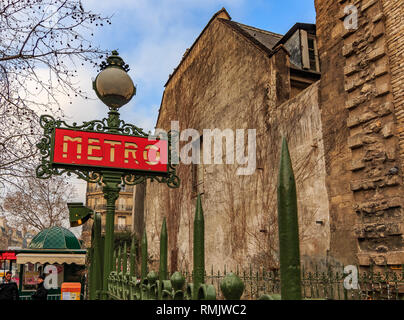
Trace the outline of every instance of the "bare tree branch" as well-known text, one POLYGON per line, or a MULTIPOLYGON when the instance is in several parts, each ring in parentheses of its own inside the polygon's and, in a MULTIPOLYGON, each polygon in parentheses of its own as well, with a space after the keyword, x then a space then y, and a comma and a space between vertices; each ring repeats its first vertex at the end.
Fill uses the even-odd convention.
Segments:
POLYGON ((49 180, 42 180, 28 175, 28 177, 22 179, 18 179, 1 203, 2 215, 6 217, 9 224, 18 229, 24 226, 29 229, 34 229, 38 231, 54 226, 68 226, 68 214, 67 203, 75 194, 74 188, 71 184, 61 177, 56 177, 49 180))
POLYGON ((62 117, 63 113, 58 100, 64 96, 70 97, 77 96, 87 99, 87 95, 76 84, 77 73, 76 66, 88 63, 93 66, 98 66, 98 62, 107 52, 92 44, 91 39, 94 29, 111 23, 109 17, 104 17, 84 9, 81 0, 1 0, 0 5, 0 186, 13 185, 13 179, 23 177, 23 173, 36 165, 32 161, 37 155, 36 144, 40 135, 38 120, 40 114, 45 112, 62 117), (44 71, 48 72, 45 76, 44 71))

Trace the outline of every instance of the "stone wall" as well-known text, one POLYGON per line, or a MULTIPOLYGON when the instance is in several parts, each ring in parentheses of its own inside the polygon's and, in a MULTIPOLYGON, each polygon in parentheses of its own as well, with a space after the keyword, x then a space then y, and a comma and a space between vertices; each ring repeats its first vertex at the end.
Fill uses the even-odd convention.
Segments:
MULTIPOLYGON (((219 19, 211 21, 168 82, 163 96, 157 128, 170 129, 170 120, 179 120, 180 129, 195 128, 201 135, 203 129, 257 129, 257 170, 252 176, 236 176, 239 165, 203 165, 202 204, 205 212, 206 262, 207 268, 251 263, 273 268, 277 263, 276 185, 280 136, 285 135, 288 139, 298 187, 299 214, 302 260, 309 264, 318 261, 323 264, 359 264, 365 267, 371 263, 392 265, 404 263, 403 238, 403 197, 402 176, 404 153, 404 122, 403 75, 403 7, 400 0, 315 0, 317 15, 317 38, 322 76, 321 80, 290 100, 289 57, 282 47, 272 55, 247 39, 219 19), (358 9, 358 28, 349 30, 343 26, 348 14, 343 11, 351 3, 358 9)), ((171 270, 192 268, 192 229, 196 198, 192 190, 192 166, 180 164, 177 171, 182 181, 180 190, 168 190, 166 186, 148 183, 145 204, 145 219, 152 259, 157 262, 159 237, 162 220, 166 215, 169 235, 169 256, 171 270)))
POLYGON ((315 264, 321 261, 329 261, 328 253, 330 248, 330 237, 329 206, 327 190, 325 182, 325 160, 323 134, 323 127, 321 121, 319 99, 320 80, 290 100, 277 107, 271 115, 270 120, 272 129, 278 131, 287 137, 297 186, 300 246, 301 255, 305 264, 315 264))
POLYGON ((353 263, 356 259, 357 243, 351 227, 356 223, 354 212, 352 210, 352 193, 348 186, 351 179, 351 172, 349 167, 350 159, 350 151, 346 143, 349 133, 346 124, 348 113, 345 107, 346 93, 344 89, 344 78, 343 73, 344 59, 341 53, 343 45, 341 36, 342 28, 341 21, 331 18, 338 16, 340 10, 337 0, 315 0, 317 16, 316 30, 320 64, 322 75, 319 95, 322 125, 324 134, 325 164, 327 178, 326 183, 329 198, 330 234, 330 249, 329 256, 345 264, 353 263))
MULTIPOLYGON (((201 135, 204 129, 240 129, 259 128, 257 135, 257 143, 262 145, 269 106, 274 106, 277 102, 276 81, 283 79, 274 70, 275 57, 270 58, 259 48, 254 46, 247 40, 217 18, 209 27, 200 38, 174 76, 167 85, 163 97, 157 128, 170 129, 170 120, 179 120, 180 130, 191 128, 198 130, 201 135)), ((257 171, 253 176, 236 176, 237 164, 227 165, 203 164, 204 176, 202 202, 205 218, 205 232, 206 266, 230 264, 247 262, 252 254, 250 248, 256 245, 257 240, 247 238, 247 232, 253 232, 256 237, 265 236, 256 225, 266 210, 258 199, 262 194, 262 182, 256 180, 261 171, 257 171)), ((193 220, 196 199, 192 191, 192 174, 191 165, 179 164, 177 171, 181 179, 181 187, 177 190, 169 190, 166 186, 148 183, 146 195, 145 216, 150 252, 154 260, 158 255, 158 241, 163 216, 167 217, 170 269, 192 269, 192 243, 193 220)), ((269 166, 264 160, 262 155, 258 155, 258 167, 264 170, 269 166)), ((285 52, 281 49, 278 55, 285 57, 285 52)))
POLYGON ((398 264, 404 262, 402 235, 402 176, 399 158, 399 137, 397 133, 397 117, 399 110, 395 109, 395 99, 399 101, 399 94, 394 98, 392 90, 392 59, 397 62, 397 50, 391 47, 392 58, 389 55, 387 41, 391 35, 386 37, 386 25, 397 31, 398 11, 390 10, 387 17, 384 13, 383 8, 387 9, 394 1, 383 1, 374 0, 362 1, 352 1, 340 0, 336 1, 318 0, 316 4, 317 14, 317 32, 322 74, 320 95, 326 150, 329 145, 330 151, 326 158, 326 166, 328 170, 327 184, 330 196, 331 244, 331 255, 346 264, 368 265, 373 262, 379 264, 398 264), (347 16, 343 9, 352 3, 358 10, 358 29, 348 29, 344 27, 344 20, 347 16), (337 130, 328 130, 330 123, 338 123, 343 126, 337 130), (332 141, 336 135, 338 144, 332 141))
MULTIPOLYGON (((179 120, 180 129, 195 128, 201 135, 204 129, 256 129, 257 168, 252 176, 238 176, 235 171, 245 165, 231 164, 203 164, 202 204, 205 217, 205 259, 207 269, 216 268, 254 265, 269 268, 277 267, 277 231, 276 188, 281 137, 281 133, 289 137, 292 159, 296 166, 297 182, 299 186, 299 208, 301 216, 301 226, 302 254, 326 257, 329 242, 328 205, 325 183, 324 157, 318 99, 318 82, 288 102, 290 95, 289 68, 289 56, 282 47, 272 56, 231 28, 218 18, 210 24, 167 84, 163 97, 157 128, 170 129, 170 120, 179 120)), ((181 179, 181 187, 177 190, 169 190, 166 186, 148 182, 146 187, 145 216, 150 255, 153 262, 158 263, 159 237, 163 215, 167 218, 170 269, 192 269, 192 242, 193 221, 196 199, 192 191, 192 174, 191 165, 179 164, 177 171, 181 179)))
POLYGON ((404 92, 403 88, 404 82, 404 74, 403 70, 404 64, 404 6, 401 0, 382 0, 385 34, 385 40, 387 48, 387 53, 389 58, 389 62, 391 81, 391 90, 393 97, 395 111, 395 115, 397 123, 396 130, 396 134, 399 140, 399 151, 402 171, 404 167, 404 92))

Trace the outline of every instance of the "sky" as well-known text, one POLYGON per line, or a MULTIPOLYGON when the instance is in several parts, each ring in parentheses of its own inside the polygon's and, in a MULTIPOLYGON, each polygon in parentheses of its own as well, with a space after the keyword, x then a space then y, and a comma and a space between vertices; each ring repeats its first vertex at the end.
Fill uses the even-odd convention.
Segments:
MULTIPOLYGON (((179 63, 186 49, 190 47, 214 14, 224 6, 234 21, 284 35, 296 22, 315 23, 314 0, 174 0, 82 0, 84 8, 106 16, 112 16, 112 23, 94 31, 94 43, 108 50, 118 50, 119 54, 131 68, 129 74, 137 88, 137 93, 128 104, 120 109, 121 117, 125 122, 134 124, 146 131, 153 130, 157 118, 164 87, 169 75, 179 63)), ((97 74, 97 70, 83 69, 78 69, 78 83, 94 100, 73 100, 71 104, 66 101, 64 111, 67 122, 80 122, 96 119, 101 119, 107 116, 107 107, 97 99, 91 87, 91 83, 97 74)), ((77 179, 72 179, 78 191, 75 201, 85 201, 85 183, 77 179)))

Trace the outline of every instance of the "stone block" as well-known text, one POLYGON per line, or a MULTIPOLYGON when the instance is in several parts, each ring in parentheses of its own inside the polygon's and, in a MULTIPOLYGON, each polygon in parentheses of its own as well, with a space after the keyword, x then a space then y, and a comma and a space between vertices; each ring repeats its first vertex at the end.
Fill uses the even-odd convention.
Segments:
POLYGON ((391 251, 386 253, 386 258, 388 266, 389 265, 396 265, 403 264, 404 262, 404 251, 391 251))
POLYGON ((390 123, 386 123, 382 129, 381 132, 384 138, 387 138, 393 136, 395 127, 395 123, 393 122, 388 122, 390 123))
POLYGON ((361 95, 358 97, 357 97, 347 100, 347 102, 345 108, 348 109, 352 109, 356 107, 362 103, 366 100, 366 97, 365 97, 361 95))
POLYGON ((351 128, 360 124, 360 120, 359 117, 355 116, 350 116, 347 120, 347 127, 350 128, 351 128))
POLYGON ((381 127, 381 122, 379 121, 374 122, 370 123, 369 128, 373 133, 378 133, 380 131, 382 126, 381 127))
POLYGON ((391 198, 386 201, 388 203, 386 204, 388 209, 394 208, 398 208, 402 206, 403 204, 403 199, 400 197, 395 197, 391 198))
POLYGON ((385 182, 386 182, 386 186, 393 186, 400 185, 402 181, 401 177, 397 175, 393 175, 395 176, 387 176, 387 178, 385 182))
POLYGON ((343 39, 347 38, 351 35, 355 33, 358 29, 348 29, 344 27, 343 26, 342 37, 343 39))
POLYGON ((383 13, 378 13, 377 15, 372 18, 372 22, 375 23, 379 22, 380 20, 384 19, 384 17, 383 13))
POLYGON ((367 190, 372 190, 376 188, 376 182, 371 180, 355 180, 350 182, 350 187, 352 191, 367 190))
POLYGON ((347 57, 353 54, 354 52, 354 47, 352 43, 348 44, 345 44, 342 49, 342 55, 345 57, 347 57))
POLYGON ((384 64, 382 64, 380 65, 375 68, 374 75, 377 77, 381 76, 387 73, 388 71, 388 66, 384 64))
POLYGON ((362 123, 372 120, 378 117, 378 115, 376 113, 372 112, 367 112, 363 113, 359 118, 359 121, 362 123))
POLYGON ((380 23, 375 24, 371 34, 374 39, 374 40, 378 38, 383 35, 385 31, 383 22, 378 22, 380 23))
POLYGON ((375 49, 368 54, 368 60, 372 62, 377 60, 384 56, 385 54, 385 48, 386 47, 382 46, 375 49))
POLYGON ((365 164, 363 160, 362 159, 358 159, 356 160, 352 160, 351 165, 351 170, 354 171, 360 170, 364 168, 365 168, 365 164))
POLYGON ((357 72, 357 65, 353 64, 351 64, 344 67, 344 72, 345 76, 349 76, 357 72))
POLYGON ((388 160, 393 161, 391 160, 396 160, 396 148, 393 146, 394 147, 388 146, 385 147, 385 152, 387 159, 388 160))
POLYGON ((345 91, 347 92, 351 92, 357 88, 357 85, 355 80, 353 79, 349 79, 345 81, 345 91))
POLYGON ((349 137, 348 140, 348 144, 349 148, 353 149, 361 147, 363 144, 363 134, 361 133, 349 137))
POLYGON ((384 266, 386 264, 387 260, 385 254, 381 254, 377 255, 375 254, 371 254, 370 257, 370 261, 376 265, 380 265, 384 266))
POLYGON ((362 140, 364 142, 362 143, 368 144, 372 144, 378 142, 378 141, 377 137, 370 135, 365 135, 362 140))
POLYGON ((365 11, 372 6, 377 3, 378 0, 367 0, 369 1, 364 1, 363 0, 362 5, 361 9, 363 13, 365 11))
POLYGON ((370 83, 366 83, 362 88, 360 92, 364 95, 368 93, 374 92, 374 85, 373 85, 370 83))
POLYGON ((381 116, 385 116, 392 113, 394 110, 394 106, 392 102, 387 102, 382 104, 376 103, 371 104, 369 108, 376 113, 381 116))
POLYGON ((364 266, 369 266, 371 262, 370 257, 368 253, 359 253, 357 254, 359 265, 364 266))
POLYGON ((389 83, 384 83, 382 84, 378 86, 377 85, 376 92, 376 97, 382 96, 388 94, 390 91, 390 87, 389 83))

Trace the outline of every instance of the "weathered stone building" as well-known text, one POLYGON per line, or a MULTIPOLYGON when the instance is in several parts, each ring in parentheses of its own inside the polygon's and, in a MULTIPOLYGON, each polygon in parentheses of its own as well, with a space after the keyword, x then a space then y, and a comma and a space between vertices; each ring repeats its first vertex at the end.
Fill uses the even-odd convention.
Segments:
POLYGON ((370 263, 394 265, 404 263, 402 175, 404 155, 404 133, 403 62, 403 7, 398 0, 337 1, 333 0, 316 0, 317 25, 297 24, 283 36, 234 22, 224 9, 214 15, 167 81, 156 127, 169 130, 172 121, 178 121, 180 129, 192 128, 201 133, 197 141, 203 148, 211 145, 203 134, 203 129, 256 129, 256 171, 251 175, 236 175, 237 170, 246 165, 232 164, 180 164, 177 169, 182 185, 177 191, 155 183, 147 183, 144 204, 141 191, 135 204, 140 206, 133 218, 146 224, 151 260, 158 258, 159 236, 163 216, 167 218, 170 270, 192 268, 192 231, 196 194, 201 193, 205 219, 205 258, 207 268, 251 264, 273 267, 277 265, 276 187, 281 135, 287 136, 297 182, 302 260, 308 262, 331 264, 357 264, 367 267, 370 263), (358 26, 354 29, 344 28, 344 21, 352 18, 346 8, 350 3, 358 9, 358 26))
POLYGON ((402 185, 403 155, 403 57, 404 25, 402 21, 404 8, 400 1, 388 0, 337 1, 315 0, 317 15, 317 34, 322 74, 320 85, 320 98, 322 123, 324 134, 324 141, 326 169, 326 181, 330 207, 330 254, 344 263, 357 262, 364 267, 372 263, 394 265, 404 263, 403 238, 403 189, 402 185), (348 5, 355 5, 358 11, 358 21, 357 28, 351 29, 344 28, 348 5), (340 137, 337 145, 335 141, 336 134, 340 137))

